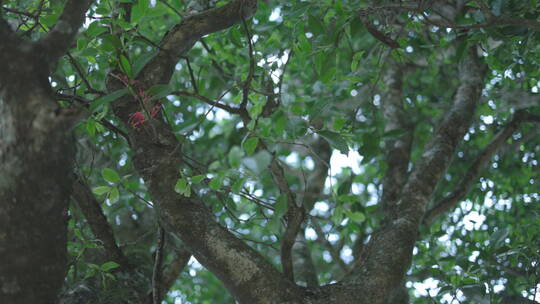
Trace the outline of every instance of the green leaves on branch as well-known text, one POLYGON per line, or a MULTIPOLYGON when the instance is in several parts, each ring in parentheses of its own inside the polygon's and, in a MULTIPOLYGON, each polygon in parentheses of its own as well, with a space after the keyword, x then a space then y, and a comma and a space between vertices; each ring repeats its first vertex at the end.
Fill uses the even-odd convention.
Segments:
POLYGON ((243 146, 244 150, 248 156, 252 155, 255 151, 257 147, 259 140, 257 137, 250 137, 243 142, 243 146))
POLYGON ((114 203, 118 201, 119 199, 119 191, 117 187, 109 186, 99 186, 92 189, 93 193, 97 195, 102 195, 106 194, 106 198, 109 199, 110 203, 114 203))
POLYGON ((347 155, 349 150, 349 148, 347 142, 343 137, 341 134, 334 132, 326 130, 320 130, 316 132, 325 139, 331 146, 339 151, 343 154, 347 155))
POLYGON ((116 171, 112 169, 108 168, 104 168, 101 173, 102 173, 102 177, 108 182, 112 183, 116 183, 120 181, 120 177, 116 171))
POLYGON ((124 88, 125 89, 118 90, 114 92, 104 96, 98 98, 93 101, 92 102, 89 109, 91 113, 94 113, 100 106, 105 105, 114 101, 128 93, 128 89, 124 88))
POLYGON ((178 179, 175 185, 175 191, 180 194, 185 195, 183 196, 190 197, 191 195, 191 187, 188 182, 186 178, 183 177, 178 179))

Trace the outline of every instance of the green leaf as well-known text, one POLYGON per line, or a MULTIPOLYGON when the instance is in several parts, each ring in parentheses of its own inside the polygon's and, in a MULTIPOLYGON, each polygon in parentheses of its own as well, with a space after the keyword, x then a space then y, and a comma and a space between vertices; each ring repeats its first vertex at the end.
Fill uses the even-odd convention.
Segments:
POLYGON ((309 31, 318 36, 326 33, 325 29, 324 24, 320 21, 321 19, 312 15, 309 15, 308 20, 308 25, 309 31))
POLYGON ((121 50, 122 48, 122 43, 118 37, 114 35, 110 34, 106 34, 102 36, 103 41, 102 45, 102 49, 109 52, 113 52, 117 50, 121 50))
POLYGON ((107 31, 107 29, 106 27, 101 25, 100 21, 93 21, 88 27, 85 33, 91 38, 97 37, 99 35, 107 31))
POLYGON ((236 168, 240 166, 242 158, 243 158, 244 154, 240 147, 236 146, 235 146, 231 148, 228 155, 228 159, 230 166, 236 168))
POLYGON ((101 173, 103 178, 107 181, 112 183, 116 183, 120 181, 120 177, 116 171, 112 169, 108 168, 104 168, 101 173))
POLYGON ((509 233, 510 232, 508 228, 500 228, 492 234, 490 240, 490 244, 493 248, 497 249, 503 246, 506 238, 508 237, 509 233))
POLYGON ((360 61, 360 60, 364 54, 364 51, 359 51, 361 52, 356 52, 353 56, 351 64, 351 71, 354 72, 357 70, 358 65, 360 61))
POLYGON ((191 182, 194 184, 198 184, 206 178, 206 176, 204 175, 198 175, 191 177, 191 182))
POLYGON ((246 178, 241 178, 234 182, 234 183, 231 188, 231 191, 236 194, 240 193, 243 187, 246 180, 246 178))
POLYGON ((343 220, 344 216, 344 214, 343 209, 339 206, 334 208, 331 218, 332 222, 336 225, 340 225, 343 220))
POLYGON ((77 236, 80 240, 84 240, 84 238, 80 229, 76 228, 78 229, 74 229, 73 231, 76 237, 77 236))
POLYGON ((279 234, 282 226, 281 221, 281 217, 276 215, 273 215, 271 219, 268 221, 267 226, 268 230, 273 233, 275 234, 279 234))
POLYGON ((117 187, 113 187, 109 193, 109 194, 108 198, 111 203, 116 203, 119 199, 119 191, 117 187))
POLYGON ((109 186, 97 186, 99 187, 94 187, 92 190, 94 194, 99 195, 101 195, 107 193, 111 190, 111 187, 109 186))
POLYGON ((125 88, 116 91, 112 93, 93 100, 89 108, 90 112, 93 113, 102 105, 110 103, 121 97, 125 95, 129 91, 125 88))
POLYGON ((349 212, 346 212, 347 217, 353 221, 359 224, 364 222, 366 219, 365 214, 361 212, 353 212, 347 211, 349 212))
POLYGON ((383 137, 387 137, 394 138, 404 134, 407 133, 407 130, 403 129, 396 129, 388 131, 383 134, 383 137))
POLYGON ((190 197, 191 192, 191 188, 187 181, 184 177, 178 179, 176 184, 175 185, 175 191, 187 197, 190 197))
POLYGON ((275 205, 274 206, 275 212, 275 216, 282 216, 286 211, 288 206, 287 203, 287 199, 286 195, 280 195, 276 201, 275 205))
POLYGON ((107 271, 120 267, 121 266, 117 263, 113 261, 109 261, 101 265, 100 268, 101 270, 106 272, 107 271))
POLYGON ((125 75, 130 79, 134 78, 133 77, 133 75, 131 65, 129 59, 123 55, 120 55, 120 66, 125 75))
POLYGON ((266 151, 263 150, 258 152, 253 156, 251 157, 245 157, 242 162, 244 166, 245 166, 256 174, 260 174, 261 173, 267 169, 270 163, 272 158, 271 154, 266 151))
POLYGON ((326 130, 321 130, 316 132, 323 137, 332 147, 338 150, 343 154, 348 154, 349 150, 348 144, 347 143, 343 137, 338 133, 326 130))
POLYGON ((251 137, 244 141, 243 146, 244 150, 248 156, 252 155, 255 151, 257 147, 259 140, 257 137, 251 137))
POLYGON ((138 23, 141 19, 146 13, 149 7, 149 0, 139 0, 136 5, 132 5, 131 18, 131 23, 138 23))
POLYGON ((222 184, 222 179, 218 177, 213 177, 209 183, 209 187, 214 190, 216 190, 216 191, 220 189, 222 184))
POLYGON ((149 99, 151 100, 155 100, 163 98, 169 95, 174 89, 169 85, 158 84, 153 86, 147 90, 147 94, 153 96, 149 99))

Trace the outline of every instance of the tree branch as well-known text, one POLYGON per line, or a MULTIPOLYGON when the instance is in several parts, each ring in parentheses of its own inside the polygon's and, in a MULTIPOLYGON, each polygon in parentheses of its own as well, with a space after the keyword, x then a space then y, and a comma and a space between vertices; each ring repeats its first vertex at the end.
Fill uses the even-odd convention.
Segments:
POLYGON ((384 93, 382 100, 382 106, 385 123, 385 133, 396 132, 402 131, 402 134, 388 136, 385 142, 385 158, 388 166, 383 179, 383 194, 381 200, 381 204, 384 216, 391 218, 391 212, 395 211, 395 204, 399 199, 399 195, 403 187, 407 180, 407 173, 413 136, 411 130, 411 123, 406 114, 403 107, 402 84, 402 67, 395 63, 393 63, 388 67, 388 71, 384 78, 387 89, 384 93))
POLYGON ((158 229, 158 237, 156 246, 155 259, 152 277, 152 304, 160 304, 162 299, 163 291, 161 288, 162 266, 163 258, 163 249, 165 241, 165 232, 161 225, 158 229))
POLYGON ((305 281, 307 287, 317 287, 319 284, 316 269, 312 259, 310 248, 307 245, 307 241, 305 237, 305 231, 303 228, 298 234, 293 247, 294 263, 294 268, 300 279, 305 281))
POLYGON ((156 56, 144 67, 138 79, 149 85, 161 83, 166 85, 172 75, 176 62, 189 51, 198 40, 205 35, 220 31, 240 22, 244 18, 248 18, 256 12, 257 0, 235 0, 223 6, 211 9, 188 17, 170 29, 163 39, 160 44, 160 50, 156 56))
MULTIPOLYGON (((205 207, 203 202, 194 192, 189 198, 175 192, 175 184, 179 177, 178 169, 187 165, 181 153, 181 144, 169 125, 159 119, 151 119, 138 128, 129 128, 129 136, 132 143, 133 163, 137 171, 144 180, 159 212, 160 220, 166 230, 176 234, 184 243, 199 262, 218 277, 240 303, 259 303, 269 297, 279 302, 298 300, 300 296, 300 288, 286 278, 260 254, 215 221, 212 212, 205 207)), ((129 125, 129 120, 135 106, 132 97, 126 95, 112 105, 116 116, 120 118, 125 125, 129 125)), ((108 89, 113 91, 123 88, 123 83, 111 76, 107 84, 108 89)))
POLYGON ((526 112, 523 109, 515 113, 513 118, 492 140, 484 149, 469 168, 459 184, 452 193, 434 205, 431 209, 427 211, 424 217, 424 223, 428 225, 432 223, 435 218, 455 207, 466 195, 471 187, 477 179, 481 171, 489 162, 498 150, 505 144, 507 139, 516 131, 521 123, 526 121, 533 122, 540 122, 540 117, 526 112))
POLYGON ((292 282, 294 282, 294 273, 292 257, 292 249, 298 233, 304 220, 305 212, 303 205, 298 203, 295 195, 289 186, 285 178, 283 168, 276 157, 273 158, 269 167, 275 182, 280 190, 281 194, 286 196, 287 200, 286 225, 285 230, 281 242, 281 262, 284 275, 292 282))
POLYGON ((117 245, 112 229, 103 213, 99 203, 94 196, 88 185, 84 181, 80 180, 73 182, 73 196, 84 214, 94 236, 102 242, 106 253, 109 259, 119 264, 123 267, 128 267, 129 265, 128 260, 121 250, 117 245))
POLYGON ((331 256, 333 260, 340 268, 343 272, 343 273, 347 273, 349 270, 348 266, 344 262, 341 258, 340 255, 339 251, 328 241, 321 227, 316 218, 311 218, 311 220, 312 226, 315 231, 317 235, 317 240, 327 249, 331 256))
POLYGON ((45 52, 45 56, 47 56, 50 61, 54 62, 63 55, 68 50, 72 43, 74 38, 78 32, 78 30, 85 20, 85 13, 93 2, 92 0, 67 0, 62 13, 58 20, 50 32, 37 43, 45 52))
POLYGON ((463 137, 471 123, 476 106, 480 98, 483 85, 485 66, 480 63, 476 55, 476 48, 471 48, 467 57, 461 65, 459 73, 460 84, 454 99, 454 104, 447 114, 424 150, 422 157, 410 176, 396 205, 397 212, 388 224, 373 234, 363 253, 362 264, 353 270, 344 282, 358 284, 363 288, 374 292, 369 294, 364 303, 383 303, 393 290, 399 287, 412 259, 412 250, 418 234, 418 229, 426 207, 438 182, 448 166, 458 143, 463 137))
POLYGON ((163 299, 164 295, 170 290, 175 282, 178 278, 180 274, 187 265, 191 257, 191 253, 185 249, 181 249, 175 251, 175 256, 171 263, 166 266, 166 270, 164 273, 162 278, 160 291, 161 293, 161 299, 163 299))
POLYGON ((16 35, 9 25, 3 18, 0 13, 0 41, 3 41, 0 44, 0 60, 3 62, 10 62, 9 57, 13 50, 21 43, 23 43, 22 39, 16 35))

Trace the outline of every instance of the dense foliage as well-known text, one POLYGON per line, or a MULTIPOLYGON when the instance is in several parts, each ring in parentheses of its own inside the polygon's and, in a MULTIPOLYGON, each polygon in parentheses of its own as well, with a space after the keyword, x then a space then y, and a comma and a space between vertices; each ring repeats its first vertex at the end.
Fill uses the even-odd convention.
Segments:
MULTIPOLYGON (((457 90, 467 82, 461 71, 467 68, 469 57, 479 56, 483 87, 470 124, 463 120, 465 136, 459 139, 426 206, 427 213, 418 227, 412 262, 403 283, 411 299, 401 295, 394 303, 519 303, 539 301, 540 270, 539 116, 540 46, 538 37, 540 6, 537 0, 441 1, 413 2, 337 0, 305 1, 259 1, 255 15, 237 20, 234 25, 196 40, 192 48, 174 60, 171 81, 150 83, 139 77, 163 48, 164 37, 190 16, 220 10, 229 1, 101 0, 92 3, 75 41, 52 68, 48 78, 56 100, 63 107, 84 109, 84 116, 74 128, 77 150, 74 169, 78 183, 69 206, 68 243, 69 264, 61 297, 65 303, 120 303, 147 296, 149 302, 159 276, 166 303, 234 303, 233 296, 215 275, 191 257, 191 245, 166 222, 167 215, 158 216, 163 197, 136 161, 143 137, 160 138, 161 129, 152 125, 157 119, 168 125, 178 143, 168 154, 146 153, 144 162, 178 163, 167 159, 173 152, 181 155, 182 165, 175 169, 176 176, 151 175, 165 185, 172 184, 179 195, 202 202, 220 224, 290 276, 283 251, 288 239, 294 243, 291 256, 296 284, 311 287, 341 281, 363 265, 363 253, 374 232, 400 216, 400 210, 382 206, 399 206, 401 191, 423 159, 430 157, 425 149, 463 91, 457 90), (119 105, 126 99, 136 100, 127 120, 119 105), (293 231, 295 212, 302 212, 306 209, 297 231, 293 231), (88 213, 100 205, 106 222, 88 213)), ((66 1, 3 0, 2 16, 19 37, 39 42, 57 22, 66 1)))

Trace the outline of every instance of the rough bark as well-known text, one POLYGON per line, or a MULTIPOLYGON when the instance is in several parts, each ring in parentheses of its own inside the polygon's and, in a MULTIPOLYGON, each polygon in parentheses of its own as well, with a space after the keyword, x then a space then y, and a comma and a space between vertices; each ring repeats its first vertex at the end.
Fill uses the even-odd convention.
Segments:
MULTIPOLYGON (((2 65, 0 72, 0 259, 0 303, 53 303, 63 283, 67 265, 66 241, 67 223, 67 209, 72 181, 72 164, 74 157, 74 143, 70 129, 80 116, 79 111, 59 107, 56 103, 47 80, 50 65, 55 63, 40 50, 51 45, 47 42, 38 44, 20 39, 0 16, 0 61, 2 65)), ((83 19, 83 14, 91 1, 78 1, 79 14, 63 21, 65 26, 76 28, 66 38, 66 43, 70 43, 83 19)), ((59 52, 65 52, 66 44, 59 44, 55 49, 59 52)))
MULTIPOLYGON (((261 255, 214 221, 212 213, 206 208, 201 200, 194 195, 190 199, 174 192, 174 185, 179 176, 178 171, 183 165, 181 154, 181 143, 172 132, 170 126, 158 119, 152 119, 138 129, 130 128, 129 135, 134 154, 133 161, 135 168, 145 181, 166 230, 179 236, 199 262, 217 276, 240 303, 301 303, 300 288, 285 278, 268 262, 261 255)), ((138 78, 145 88, 158 83, 167 83, 171 77, 175 62, 190 49, 196 41, 204 35, 226 28, 252 15, 257 1, 234 1, 230 4, 189 17, 171 29, 161 43, 162 50, 144 68, 138 78)), ((140 110, 134 98, 128 96, 117 101, 113 107, 114 114, 128 127, 132 113, 140 110)), ((121 89, 124 84, 111 77, 107 84, 110 91, 121 89)))
POLYGON ((400 193, 407 180, 408 173, 407 172, 409 162, 412 140, 411 124, 403 108, 402 83, 402 67, 396 63, 392 63, 389 67, 384 79, 387 88, 383 95, 382 102, 383 113, 385 120, 385 133, 389 134, 396 133, 396 135, 389 135, 389 138, 385 140, 385 158, 388 166, 383 179, 383 192, 381 202, 383 213, 387 218, 391 217, 391 213, 395 211, 395 205, 399 198, 400 193))
POLYGON ((386 226, 373 234, 363 253, 361 262, 343 282, 321 288, 319 297, 323 297, 327 303, 379 303, 383 304, 398 289, 411 262, 413 246, 417 238, 418 231, 426 206, 429 201, 438 182, 449 164, 458 143, 466 132, 472 120, 476 105, 480 98, 485 68, 476 57, 476 50, 472 49, 460 68, 460 85, 455 96, 453 106, 443 120, 425 149, 421 159, 416 165, 403 189, 399 200, 396 204, 397 211, 386 226), (357 292, 363 291, 362 299, 358 300, 357 292))

